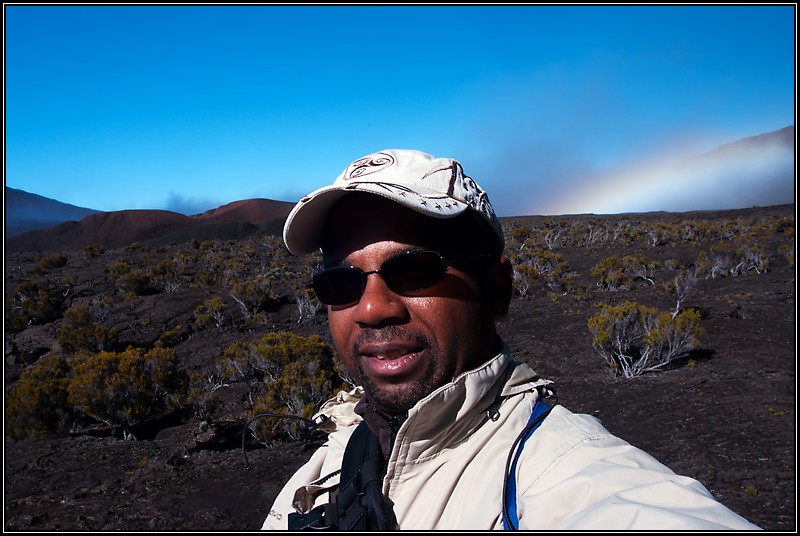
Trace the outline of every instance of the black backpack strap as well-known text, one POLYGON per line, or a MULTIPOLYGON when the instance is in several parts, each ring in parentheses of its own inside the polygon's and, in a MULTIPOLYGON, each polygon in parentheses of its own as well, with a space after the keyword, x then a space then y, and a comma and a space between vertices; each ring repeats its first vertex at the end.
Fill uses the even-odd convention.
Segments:
POLYGON ((288 517, 289 530, 317 529, 362 530, 393 530, 396 525, 394 515, 383 496, 382 491, 385 464, 378 437, 370 430, 366 423, 362 421, 356 428, 348 441, 344 454, 338 490, 335 501, 317 507, 305 514, 291 513, 288 517))
POLYGON ((292 513, 288 514, 288 530, 295 531, 310 529, 318 530, 335 529, 335 524, 337 516, 336 507, 335 503, 326 503, 315 508, 306 514, 292 513))
POLYGON ((338 515, 338 526, 340 530, 393 530, 395 523, 393 513, 387 504, 382 492, 382 486, 385 464, 378 437, 370 429, 363 420, 357 427, 350 439, 345 450, 338 494, 336 500, 338 515))

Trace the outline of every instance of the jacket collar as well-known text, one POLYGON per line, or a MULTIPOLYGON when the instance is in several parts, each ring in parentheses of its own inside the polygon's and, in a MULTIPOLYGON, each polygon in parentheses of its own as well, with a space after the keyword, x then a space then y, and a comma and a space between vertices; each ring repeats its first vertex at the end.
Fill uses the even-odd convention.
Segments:
POLYGON ((430 438, 452 433, 449 430, 456 423, 465 423, 485 412, 500 398, 526 391, 535 390, 538 385, 543 385, 551 382, 543 380, 528 366, 511 360, 509 347, 502 341, 501 351, 478 368, 463 373, 451 382, 439 388, 418 402, 409 412, 408 418, 401 428, 408 432, 407 440, 430 438))
MULTIPOLYGON (((407 417, 387 418, 370 408, 368 396, 364 396, 355 407, 355 412, 363 417, 372 431, 380 438, 384 456, 388 459, 397 434, 406 441, 443 439, 455 440, 453 426, 456 422, 466 423, 494 406, 504 397, 535 389, 552 382, 540 378, 529 366, 511 361, 509 346, 501 340, 501 351, 478 368, 463 373, 452 381, 436 390, 418 402, 410 409, 407 417)), ((461 426, 455 426, 457 436, 461 426)), ((467 424, 465 430, 471 427, 467 424)))

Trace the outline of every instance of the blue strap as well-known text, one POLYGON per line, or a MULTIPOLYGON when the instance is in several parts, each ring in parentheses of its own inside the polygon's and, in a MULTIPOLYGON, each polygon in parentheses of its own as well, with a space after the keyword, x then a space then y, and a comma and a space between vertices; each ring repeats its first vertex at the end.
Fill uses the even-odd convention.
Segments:
POLYGON ((525 444, 528 439, 541 424, 552 407, 540 400, 535 405, 528 423, 523 431, 523 435, 517 440, 518 446, 510 470, 507 475, 508 481, 507 492, 503 498, 509 516, 502 515, 505 530, 518 530, 518 521, 516 495, 516 466, 525 444))

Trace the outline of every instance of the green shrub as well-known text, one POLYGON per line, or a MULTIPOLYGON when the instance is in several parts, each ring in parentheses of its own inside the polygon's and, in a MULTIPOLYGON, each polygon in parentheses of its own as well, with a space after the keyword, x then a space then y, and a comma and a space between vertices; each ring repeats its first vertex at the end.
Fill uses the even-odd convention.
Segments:
POLYGON ((108 425, 113 431, 121 426, 126 437, 132 437, 134 428, 146 417, 172 403, 178 404, 186 400, 189 380, 188 374, 178 369, 178 356, 173 350, 156 348, 145 353, 140 349, 131 348, 121 353, 105 352, 77 356, 73 361, 73 378, 69 386, 69 402, 88 416, 108 425))
POLYGON ((59 345, 62 351, 68 354, 72 354, 82 351, 86 351, 91 353, 111 350, 113 346, 117 341, 118 333, 115 328, 109 328, 104 325, 108 317, 108 311, 110 307, 110 301, 106 298, 96 298, 90 303, 78 304, 64 312, 64 318, 58 340, 59 345))
POLYGON ((602 290, 616 291, 621 290, 626 290, 631 287, 632 281, 625 271, 625 267, 621 259, 613 256, 600 260, 591 270, 591 277, 595 280, 598 287, 602 290))
POLYGON ((40 277, 44 275, 47 270, 55 268, 59 268, 67 264, 67 258, 65 254, 58 253, 41 259, 33 269, 34 274, 40 277))
POLYGON ((652 278, 653 272, 660 268, 660 263, 653 261, 649 261, 643 254, 636 254, 632 255, 627 255, 622 258, 621 263, 626 274, 632 279, 641 279, 652 285, 654 282, 652 278))
POLYGON ((216 392, 219 388, 228 386, 221 381, 218 373, 196 373, 189 373, 189 392, 187 397, 188 403, 192 410, 194 417, 200 421, 211 421, 214 413, 221 408, 224 407, 224 403, 220 398, 216 392))
POLYGON ((794 269, 795 261, 794 262, 795 255, 794 240, 786 242, 780 244, 778 248, 779 252, 785 256, 791 268, 794 269))
POLYGON ((121 276, 130 272, 131 268, 129 264, 124 261, 119 261, 119 262, 109 265, 106 271, 110 279, 114 281, 118 280, 121 276))
POLYGON ((553 291, 558 292, 566 292, 572 290, 576 274, 569 272, 569 267, 563 255, 539 248, 534 247, 519 253, 512 254, 513 273, 515 289, 520 296, 526 296, 531 286, 540 281, 553 291))
POLYGON ((13 438, 53 435, 66 430, 74 418, 73 412, 68 402, 68 393, 70 366, 61 355, 41 359, 34 367, 23 372, 19 380, 6 396, 5 420, 6 434, 13 438))
POLYGON ((116 285, 127 297, 140 296, 151 281, 151 276, 139 269, 134 269, 124 261, 120 261, 109 266, 107 272, 110 278, 114 281, 116 285))
POLYGON ((590 319, 588 323, 589 329, 593 336, 593 348, 604 358, 616 376, 635 377, 645 372, 658 370, 674 360, 684 356, 698 343, 697 337, 703 332, 699 326, 700 314, 694 310, 687 310, 676 315, 639 305, 633 302, 626 302, 616 307, 601 304, 602 310, 590 319))
POLYGON ((695 264, 700 274, 706 274, 706 278, 714 278, 718 276, 731 276, 744 275, 751 272, 761 274, 766 272, 770 263, 767 253, 767 243, 762 240, 750 235, 736 237, 735 245, 724 242, 711 247, 709 252, 701 251, 698 255, 695 264))
MULTIPOLYGON (((224 358, 217 363, 221 381, 229 382, 245 382, 251 386, 251 398, 259 384, 266 387, 266 394, 252 401, 248 419, 259 413, 271 413, 310 417, 316 407, 329 398, 341 381, 335 370, 335 349, 323 342, 319 336, 313 335, 307 338, 284 332, 268 334, 247 344, 239 342, 234 344, 225 351, 224 358)), ((254 423, 254 432, 258 440, 267 443, 275 443, 288 438, 295 439, 302 435, 303 425, 291 420, 262 419, 254 423)))
POLYGON ((312 289, 296 289, 295 294, 296 300, 299 312, 298 324, 302 322, 304 318, 313 318, 319 310, 325 307, 318 299, 312 289))
POLYGON ((150 275, 140 270, 136 269, 120 276, 116 281, 117 287, 126 294, 136 296, 140 296, 151 281, 150 275))
POLYGON ((332 367, 335 350, 331 346, 324 343, 319 336, 313 335, 307 338, 287 332, 270 333, 249 343, 237 342, 225 350, 223 359, 217 362, 217 367, 223 380, 229 382, 261 383, 275 381, 281 374, 284 367, 293 362, 301 362, 320 361, 327 368, 332 367))
POLYGON ((737 275, 742 256, 742 252, 732 244, 724 242, 711 247, 709 252, 700 251, 695 262, 699 274, 706 274, 706 279, 721 276, 737 275))
POLYGON ((234 284, 230 291, 231 296, 240 306, 245 318, 249 320, 257 313, 260 306, 272 293, 272 284, 270 280, 265 278, 254 278, 240 281, 234 284))
POLYGON ((150 247, 146 245, 139 243, 135 243, 125 247, 124 250, 127 253, 131 253, 140 252, 145 253, 149 251, 150 247))
POLYGON ((12 317, 11 324, 14 329, 21 330, 30 325, 45 323, 60 317, 62 303, 60 297, 51 295, 46 287, 40 283, 25 281, 17 286, 9 299, 12 317))
POLYGON ((105 248, 98 244, 92 244, 94 245, 87 246, 82 249, 84 256, 88 259, 94 258, 99 256, 105 253, 105 248))
POLYGON ((274 262, 262 272, 264 277, 273 281, 284 281, 291 280, 297 277, 299 274, 293 271, 291 266, 288 263, 274 262))
POLYGON ((265 237, 264 243, 270 255, 274 258, 282 258, 289 257, 291 253, 286 246, 281 236, 276 236, 270 235, 265 237))
POLYGON ((511 232, 510 237, 513 241, 523 242, 530 237, 532 230, 530 227, 518 227, 511 232))
POLYGON ((627 290, 631 288, 634 280, 638 278, 643 280, 650 284, 654 284, 651 273, 660 266, 657 262, 649 261, 644 255, 636 254, 619 258, 614 256, 603 259, 592 268, 591 275, 600 289, 612 291, 627 290))
POLYGON ((218 329, 222 329, 225 322, 226 314, 228 307, 224 302, 220 296, 206 300, 202 305, 197 307, 194 312, 195 322, 198 326, 203 327, 213 322, 218 329))
POLYGON ((644 232, 648 237, 648 243, 654 247, 662 246, 667 243, 670 237, 674 236, 677 231, 676 225, 662 222, 656 222, 644 225, 644 232))
POLYGON ((618 243, 626 245, 630 245, 636 241, 641 235, 641 230, 638 226, 631 223, 628 217, 624 216, 618 218, 613 227, 610 231, 612 243, 618 243))
POLYGON ((165 257, 158 263, 150 267, 150 275, 155 282, 162 285, 164 292, 168 293, 175 292, 181 289, 183 284, 187 282, 187 278, 183 274, 183 270, 182 265, 175 261, 174 257, 165 257))
MULTIPOLYGON (((330 371, 324 370, 317 361, 288 363, 284 368, 281 375, 273 382, 269 383, 266 395, 257 398, 251 410, 248 414, 248 420, 261 413, 272 413, 298 416, 310 419, 319 405, 332 396, 333 391, 330 371)), ((267 444, 273 444, 287 438, 294 440, 303 439, 306 429, 300 420, 268 419, 256 422, 253 426, 254 435, 260 441, 267 444)))
POLYGON ((668 293, 673 295, 676 300, 676 306, 672 316, 674 317, 678 315, 682 306, 688 298, 694 295, 697 289, 697 275, 695 271, 682 270, 680 274, 676 276, 673 280, 665 282, 664 287, 668 293))
POLYGON ((221 283, 219 278, 215 272, 211 272, 201 269, 197 271, 194 277, 195 285, 197 287, 215 287, 220 286, 221 283))

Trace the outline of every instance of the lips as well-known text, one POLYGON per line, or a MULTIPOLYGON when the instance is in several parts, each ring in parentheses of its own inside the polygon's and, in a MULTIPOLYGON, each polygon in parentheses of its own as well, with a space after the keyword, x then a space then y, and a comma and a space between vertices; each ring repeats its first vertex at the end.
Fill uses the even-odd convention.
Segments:
POLYGON ((420 345, 394 342, 386 342, 384 343, 375 343, 364 345, 358 348, 358 354, 362 359, 366 369, 370 371, 372 376, 383 377, 398 377, 407 375, 413 372, 424 357, 426 348, 420 345))

